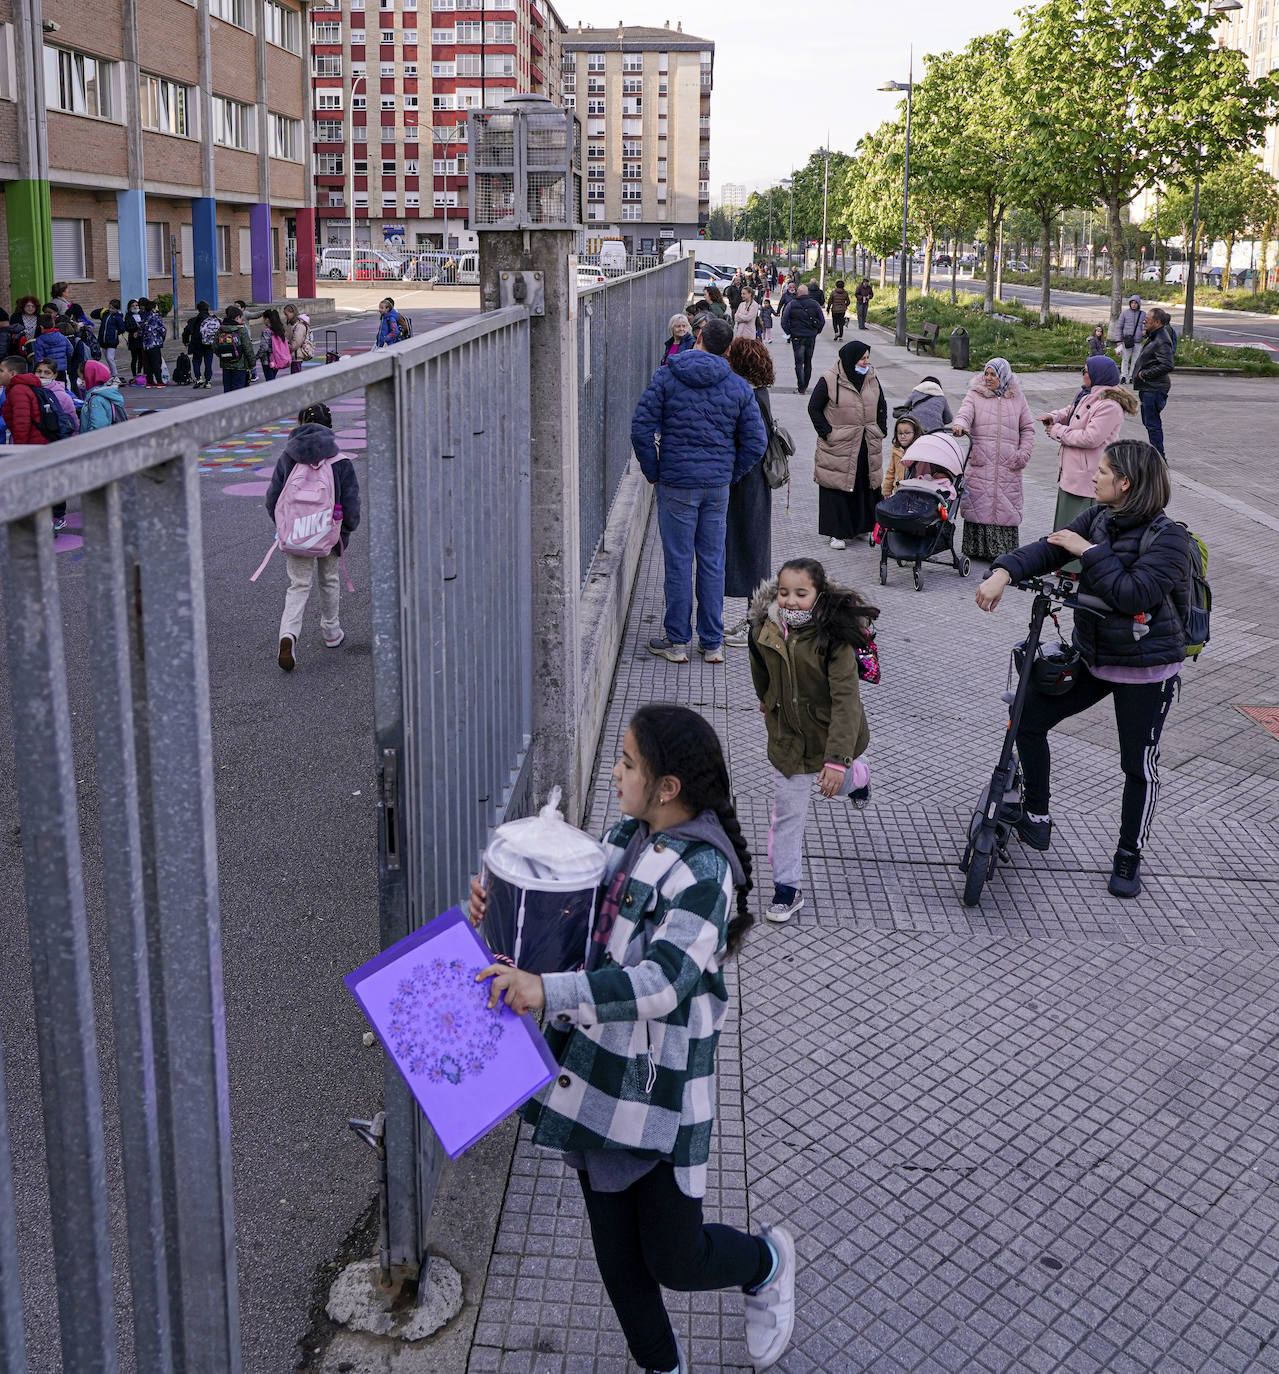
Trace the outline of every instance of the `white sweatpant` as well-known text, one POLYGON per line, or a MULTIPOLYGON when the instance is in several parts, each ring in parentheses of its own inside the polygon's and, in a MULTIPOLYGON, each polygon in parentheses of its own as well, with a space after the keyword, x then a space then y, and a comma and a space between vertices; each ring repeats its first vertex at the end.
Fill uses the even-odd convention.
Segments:
POLYGON ((305 610, 314 580, 318 575, 321 629, 326 640, 335 639, 340 633, 339 611, 340 583, 340 549, 322 558, 314 558, 285 555, 289 581, 280 628, 280 638, 292 636, 295 642, 299 640, 305 610))
MULTIPOLYGON (((768 844, 768 851, 775 886, 800 888, 802 875, 803 837, 811 802, 815 792, 818 774, 798 773, 788 778, 772 768, 774 796, 768 844)), ((846 771, 843 784, 836 796, 845 797, 856 788, 865 786, 869 780, 868 766, 858 757, 846 771)))
POLYGON ((119 378, 116 366, 116 347, 108 347, 104 345, 102 349, 104 364, 109 368, 112 382, 118 382, 119 378))
POLYGON ((1127 382, 1131 380, 1132 366, 1135 354, 1139 351, 1139 345, 1135 344, 1131 348, 1120 344, 1120 382, 1127 382))

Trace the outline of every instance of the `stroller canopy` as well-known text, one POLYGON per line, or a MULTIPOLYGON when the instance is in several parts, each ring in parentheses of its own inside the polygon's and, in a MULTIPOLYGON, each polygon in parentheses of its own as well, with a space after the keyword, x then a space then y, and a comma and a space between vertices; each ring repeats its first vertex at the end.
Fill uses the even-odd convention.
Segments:
POLYGON ((962 472, 964 464, 964 451, 959 439, 949 432, 933 432, 918 438, 904 453, 902 459, 903 466, 925 461, 956 476, 962 472))

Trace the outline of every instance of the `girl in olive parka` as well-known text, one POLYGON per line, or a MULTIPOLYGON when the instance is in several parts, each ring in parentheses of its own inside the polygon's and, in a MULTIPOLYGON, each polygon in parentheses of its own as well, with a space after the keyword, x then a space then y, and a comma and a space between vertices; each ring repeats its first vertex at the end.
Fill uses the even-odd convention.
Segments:
POLYGON ((870 623, 880 613, 854 591, 829 581, 819 561, 800 557, 784 563, 776 580, 759 586, 751 603, 749 644, 752 679, 766 721, 769 761, 773 769, 774 798, 769 837, 769 856, 774 878, 774 899, 765 916, 775 922, 787 922, 803 905, 801 878, 804 833, 814 782, 823 797, 848 796, 858 806, 870 800, 869 772, 861 757, 869 743, 869 729, 860 696, 858 651, 867 651, 874 642, 870 623))

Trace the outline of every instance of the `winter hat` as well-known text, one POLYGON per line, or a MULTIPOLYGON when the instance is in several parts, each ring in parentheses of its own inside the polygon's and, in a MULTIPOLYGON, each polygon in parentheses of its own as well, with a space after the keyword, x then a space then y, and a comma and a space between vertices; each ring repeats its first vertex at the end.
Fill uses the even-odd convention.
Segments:
POLYGON ((110 381, 111 373, 107 366, 99 361, 89 359, 84 363, 83 374, 86 387, 90 388, 104 385, 110 381))
POLYGON ((1120 378, 1118 366, 1113 359, 1104 355, 1098 355, 1088 359, 1085 365, 1092 386, 1115 386, 1119 384, 1120 378))
POLYGON ((313 466, 324 460, 338 456, 340 449, 332 430, 320 424, 309 423, 300 425, 292 430, 283 453, 295 462, 313 466))

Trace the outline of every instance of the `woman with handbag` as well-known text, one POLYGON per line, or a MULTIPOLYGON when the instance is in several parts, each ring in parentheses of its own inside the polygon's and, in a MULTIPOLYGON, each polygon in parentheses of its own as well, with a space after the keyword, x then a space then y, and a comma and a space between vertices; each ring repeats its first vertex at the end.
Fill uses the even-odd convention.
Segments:
MULTIPOLYGON (((772 574, 771 541, 771 490, 764 473, 770 452, 766 449, 765 458, 730 487, 726 523, 725 573, 724 596, 744 598, 743 615, 724 632, 725 646, 746 647, 749 636, 749 626, 746 613, 750 598, 761 583, 768 581, 772 574)), ((747 381, 753 389, 771 450, 775 447, 776 427, 773 420, 768 387, 774 382, 774 368, 767 347, 753 338, 736 337, 725 354, 732 370, 747 381)))

